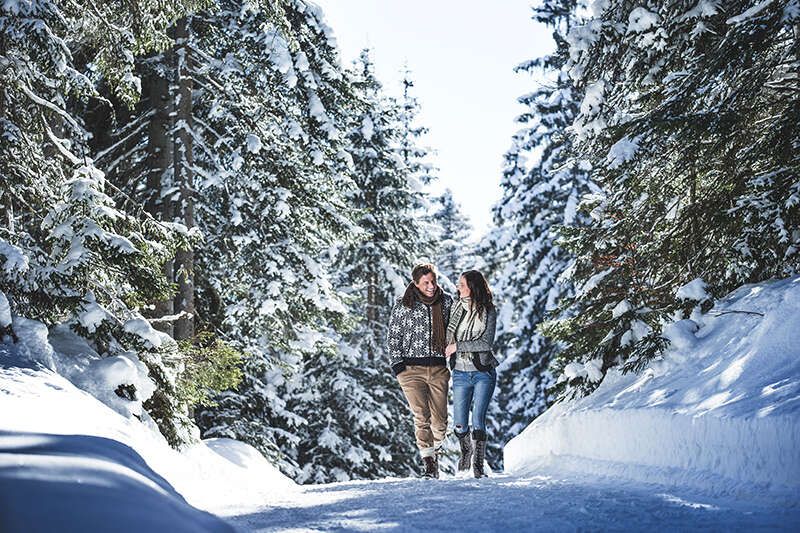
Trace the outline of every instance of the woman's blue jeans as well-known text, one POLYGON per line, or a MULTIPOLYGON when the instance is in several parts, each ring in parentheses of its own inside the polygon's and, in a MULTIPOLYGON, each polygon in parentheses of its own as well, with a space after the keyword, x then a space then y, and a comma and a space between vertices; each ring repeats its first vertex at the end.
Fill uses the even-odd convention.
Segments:
POLYGON ((468 425, 470 409, 472 409, 472 429, 485 431, 486 427, 485 420, 488 407, 496 385, 496 372, 493 368, 490 372, 472 371, 462 371, 456 370, 452 371, 453 383, 454 413, 454 426, 456 434, 465 434, 470 430, 468 425))

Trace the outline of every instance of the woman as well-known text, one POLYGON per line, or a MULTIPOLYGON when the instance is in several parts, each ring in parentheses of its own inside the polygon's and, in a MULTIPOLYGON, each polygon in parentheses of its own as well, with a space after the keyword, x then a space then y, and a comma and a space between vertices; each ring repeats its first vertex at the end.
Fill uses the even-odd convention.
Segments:
POLYGON ((486 412, 495 388, 497 361, 491 352, 494 339, 497 313, 487 281, 479 271, 471 270, 462 274, 458 283, 460 300, 452 305, 446 337, 447 345, 445 352, 452 370, 454 406, 454 431, 459 440, 461 455, 458 466, 459 472, 468 470, 472 461, 475 478, 485 477, 484 462, 486 447, 486 412), (475 445, 470 441, 468 420, 471 407, 472 413, 472 437, 475 445))

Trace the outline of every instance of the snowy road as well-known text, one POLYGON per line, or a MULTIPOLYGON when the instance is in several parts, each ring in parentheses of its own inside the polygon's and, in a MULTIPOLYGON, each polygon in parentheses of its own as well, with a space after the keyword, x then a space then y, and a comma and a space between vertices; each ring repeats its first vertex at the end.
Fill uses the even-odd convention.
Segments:
POLYGON ((599 479, 590 482, 565 479, 552 476, 516 477, 497 475, 486 480, 462 479, 427 480, 407 479, 350 482, 307 487, 296 495, 258 511, 227 517, 241 531, 373 531, 377 530, 422 531, 509 531, 666 530, 800 530, 800 507, 772 502, 745 502, 731 498, 689 497, 685 490, 680 493, 642 485, 627 487, 618 482, 599 479))

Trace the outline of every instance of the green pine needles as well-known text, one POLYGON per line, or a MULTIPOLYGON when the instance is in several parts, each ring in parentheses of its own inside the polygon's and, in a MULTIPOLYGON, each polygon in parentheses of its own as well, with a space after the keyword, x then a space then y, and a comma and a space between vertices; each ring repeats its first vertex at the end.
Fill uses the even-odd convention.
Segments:
POLYGON ((200 406, 212 407, 216 405, 214 398, 219 392, 226 390, 234 390, 240 385, 243 375, 242 365, 245 357, 243 353, 236 349, 228 343, 218 338, 210 332, 201 332, 193 339, 181 341, 179 345, 184 369, 177 382, 177 392, 176 396, 179 402, 189 407, 200 406))

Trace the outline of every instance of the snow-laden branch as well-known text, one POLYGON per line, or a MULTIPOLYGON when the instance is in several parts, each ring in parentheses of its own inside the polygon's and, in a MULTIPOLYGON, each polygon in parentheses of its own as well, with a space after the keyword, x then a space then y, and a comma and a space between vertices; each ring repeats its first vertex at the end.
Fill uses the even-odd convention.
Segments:
POLYGON ((44 117, 41 117, 45 131, 48 137, 62 155, 73 165, 78 165, 81 163, 81 159, 66 148, 63 144, 63 140, 55 135, 52 131, 44 117))
POLYGON ((137 119, 136 123, 138 123, 131 131, 119 140, 107 148, 101 151, 97 154, 95 159, 98 161, 102 160, 105 156, 109 154, 122 144, 129 140, 132 137, 137 134, 145 127, 149 125, 148 119, 155 115, 155 110, 150 110, 142 116, 137 119))
POLYGON ((173 322, 182 319, 187 318, 191 318, 192 314, 184 310, 179 313, 171 315, 166 315, 161 317, 155 318, 148 318, 147 320, 152 324, 168 322, 173 322))
POLYGON ((75 130, 79 131, 83 130, 80 126, 68 112, 49 101, 38 96, 24 83, 20 83, 19 85, 24 93, 35 103, 39 105, 47 108, 56 113, 67 121, 75 130))

